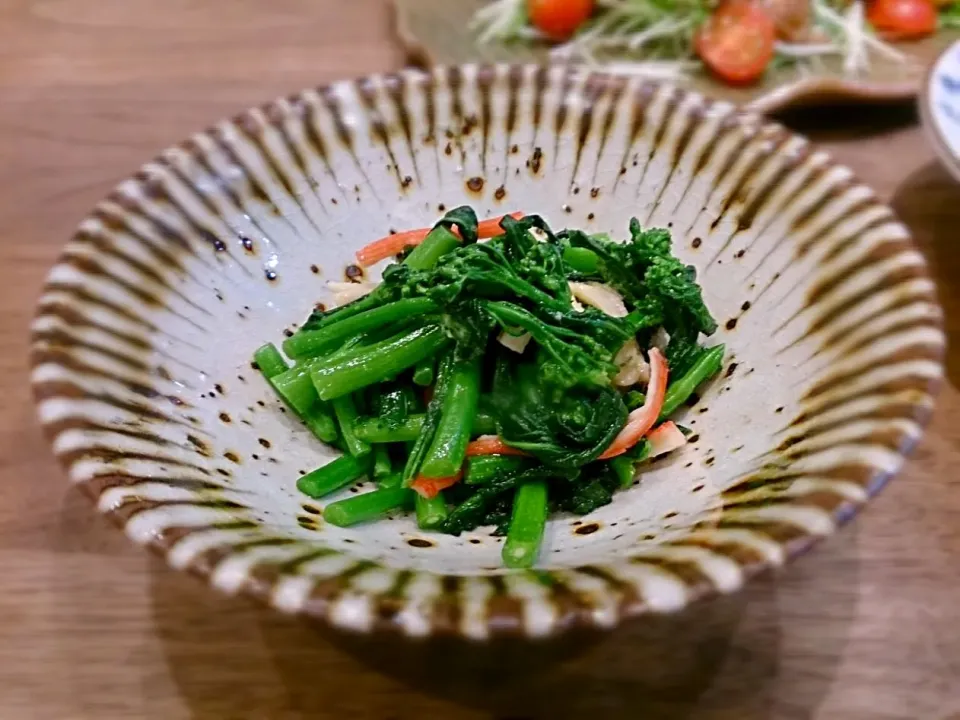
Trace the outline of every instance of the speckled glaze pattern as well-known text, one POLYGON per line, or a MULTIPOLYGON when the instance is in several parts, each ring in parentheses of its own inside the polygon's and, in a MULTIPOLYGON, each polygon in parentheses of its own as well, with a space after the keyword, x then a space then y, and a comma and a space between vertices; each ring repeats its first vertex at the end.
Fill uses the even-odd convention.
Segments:
POLYGON ((935 288, 906 230, 868 188, 800 137, 721 102, 659 84, 529 66, 465 66, 363 79, 310 90, 253 109, 170 148, 120 185, 83 220, 48 279, 32 329, 32 376, 39 416, 70 479, 134 539, 227 592, 246 593, 289 613, 303 613, 358 632, 387 628, 413 636, 447 633, 481 640, 501 633, 548 636, 573 626, 611 627, 626 616, 678 610, 699 597, 735 590, 759 570, 781 565, 849 518, 899 469, 930 412, 945 342, 935 288), (652 465, 613 503, 583 518, 552 518, 537 569, 517 573, 500 568, 501 541, 485 529, 454 537, 423 533, 408 516, 345 530, 322 523, 322 505, 297 495, 295 478, 334 456, 281 407, 249 362, 253 349, 294 329, 316 303, 329 301, 326 281, 341 280, 358 246, 393 229, 429 226, 447 208, 470 202, 482 217, 515 210, 541 213, 553 224, 625 235, 629 217, 673 230, 677 255, 696 266, 729 353, 724 372, 683 414, 695 434, 687 447, 652 465))

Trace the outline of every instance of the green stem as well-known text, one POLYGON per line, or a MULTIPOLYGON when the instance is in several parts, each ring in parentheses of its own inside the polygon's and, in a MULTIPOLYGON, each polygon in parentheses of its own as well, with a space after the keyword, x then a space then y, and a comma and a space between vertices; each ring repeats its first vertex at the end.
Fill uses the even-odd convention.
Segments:
POLYGON ((475 485, 485 484, 504 474, 518 471, 528 462, 522 458, 508 456, 491 455, 468 458, 465 479, 466 484, 475 485))
POLYGON ((275 345, 271 343, 268 343, 263 345, 254 352, 254 361, 260 371, 268 380, 288 370, 288 365, 275 345))
POLYGON ((379 488, 385 489, 401 487, 402 483, 402 473, 393 473, 379 479, 378 484, 379 488))
POLYGON ((599 257, 592 251, 586 248, 572 247, 568 247, 563 249, 563 260, 570 268, 576 272, 586 274, 593 274, 598 270, 599 264, 599 257))
POLYGON ((299 359, 318 356, 341 345, 346 339, 398 321, 406 321, 412 318, 436 312, 440 309, 436 303, 426 298, 413 298, 396 301, 361 313, 319 330, 301 331, 286 340, 283 345, 284 350, 290 358, 299 359))
POLYGON ((318 397, 312 384, 308 373, 296 367, 284 372, 280 373, 269 380, 270 384, 281 398, 300 416, 304 416, 317 401, 318 397))
POLYGON ((375 491, 358 495, 329 504, 324 510, 323 517, 328 523, 341 527, 348 527, 363 522, 379 518, 393 510, 408 505, 412 500, 415 493, 411 490, 398 487, 386 488, 381 488, 375 491))
POLYGON ((698 386, 715 376, 721 371, 726 346, 721 344, 706 351, 685 374, 670 384, 667 390, 659 420, 661 422, 665 420, 691 396, 698 386))
POLYGON ((514 498, 511 520, 502 553, 503 562, 507 568, 530 568, 536 561, 544 532, 547 514, 547 485, 545 479, 528 481, 517 489, 514 498))
POLYGON ((460 247, 460 238, 446 227, 437 226, 428 234, 422 243, 415 248, 405 259, 404 264, 415 270, 427 270, 434 267, 442 256, 460 247))
POLYGON ((380 418, 359 419, 354 428, 357 437, 371 443, 384 443, 407 442, 415 440, 421 430, 425 418, 424 414, 416 414, 407 417, 401 424, 393 425, 380 418))
POLYGON ((378 342, 364 344, 365 337, 356 336, 345 342, 341 348, 327 356, 303 359, 292 368, 272 378, 271 382, 278 393, 301 414, 318 398, 310 374, 314 369, 331 365, 380 351, 398 338, 407 333, 402 333, 378 342))
POLYGON ((384 292, 385 288, 381 285, 372 292, 345 305, 333 309, 324 313, 321 318, 316 319, 312 316, 306 325, 311 329, 303 331, 310 332, 326 328, 384 304, 389 298, 385 297, 384 292))
POLYGON ((300 417, 304 423, 317 438, 326 443, 331 443, 337 439, 338 435, 336 422, 327 405, 323 403, 318 402, 300 417))
POLYGON ((366 352, 316 367, 310 375, 319 396, 324 400, 330 400, 360 390, 369 385, 395 377, 404 370, 439 351, 448 341, 442 329, 435 325, 429 325, 369 348, 366 352))
POLYGON ((331 403, 339 425, 341 434, 348 452, 352 455, 360 457, 371 452, 371 445, 358 438, 354 432, 354 426, 358 413, 354 399, 349 394, 335 399, 331 403))
POLYGON ((441 418, 430 447, 424 459, 420 472, 424 477, 440 478, 455 475, 462 467, 477 411, 481 366, 481 357, 472 360, 457 362, 454 366, 442 400, 441 418))
MULTIPOLYGON (((385 443, 406 442, 415 441, 425 421, 425 415, 421 413, 408 416, 400 425, 392 426, 386 421, 379 418, 366 418, 358 420, 354 428, 357 437, 371 443, 385 443)), ((493 416, 488 413, 478 411, 473 424, 473 435, 492 434, 496 432, 496 425, 493 416)))
POLYGON ((351 455, 344 455, 302 477, 297 482, 298 489, 303 493, 313 498, 321 498, 357 481, 369 472, 371 462, 366 458, 358 458, 351 455))
POLYGON ((313 434, 323 442, 333 442, 337 437, 336 425, 327 408, 318 401, 311 384, 309 388, 299 387, 292 389, 277 382, 277 378, 285 374, 288 370, 286 362, 273 344, 268 343, 258 348, 254 355, 254 360, 261 372, 281 399, 304 423, 313 434))
POLYGON ((448 516, 448 511, 446 502, 442 492, 432 499, 427 499, 416 493, 415 506, 418 527, 422 529, 431 530, 436 529, 441 526, 448 516))
POLYGON ((375 479, 379 479, 390 475, 392 471, 392 465, 388 450, 385 445, 379 444, 373 447, 374 456, 372 473, 375 479))
POLYGON ((454 363, 453 352, 446 352, 438 363, 438 374, 434 396, 428 404, 421 428, 409 451, 403 472, 403 486, 408 487, 419 474, 422 464, 431 445, 441 418, 442 400, 445 394, 454 363))
POLYGON ((622 490, 628 488, 632 485, 635 475, 635 460, 631 457, 625 455, 621 455, 610 460, 610 465, 617 477, 619 486, 622 490))
POLYGON ((413 382, 417 385, 424 387, 431 385, 433 383, 435 375, 434 368, 435 364, 433 358, 427 358, 416 365, 413 375, 413 382))

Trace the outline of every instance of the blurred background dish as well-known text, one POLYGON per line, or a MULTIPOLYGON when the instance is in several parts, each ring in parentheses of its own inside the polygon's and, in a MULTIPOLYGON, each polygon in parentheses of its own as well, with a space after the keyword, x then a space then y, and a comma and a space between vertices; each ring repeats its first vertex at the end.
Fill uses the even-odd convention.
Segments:
POLYGON ((764 112, 828 102, 889 102, 916 97, 928 64, 960 35, 953 5, 940 6, 939 17, 932 0, 871 0, 870 4, 850 3, 772 1, 763 5, 731 0, 718 7, 759 7, 773 28, 757 28, 755 9, 733 17, 734 32, 708 33, 710 15, 702 2, 647 3, 643 0, 598 3, 593 22, 564 40, 548 40, 522 16, 526 0, 462 0, 394 0, 395 30, 411 64, 421 67, 468 62, 583 62, 606 71, 668 79, 701 92, 764 112), (618 25, 609 8, 633 7, 618 25), (881 38, 871 27, 892 22, 901 28, 886 30, 881 38), (704 57, 714 72, 705 71, 700 59, 704 57), (759 67, 763 74, 754 80, 752 73, 759 67))

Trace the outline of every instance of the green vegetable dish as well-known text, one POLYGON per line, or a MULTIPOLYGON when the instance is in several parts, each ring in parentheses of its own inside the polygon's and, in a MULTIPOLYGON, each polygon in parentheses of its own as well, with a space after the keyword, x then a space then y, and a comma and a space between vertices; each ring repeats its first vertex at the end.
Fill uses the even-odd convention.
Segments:
POLYGON ((685 445, 685 432, 668 418, 703 384, 721 372, 724 346, 702 347, 701 336, 712 336, 717 326, 705 304, 693 269, 672 256, 670 234, 664 229, 644 229, 633 219, 628 243, 571 229, 555 233, 540 216, 516 214, 478 223, 474 210, 465 206, 448 212, 433 228, 397 234, 368 245, 357 254, 362 265, 396 254, 398 261, 386 267, 380 284, 363 284, 365 294, 331 310, 317 310, 283 345, 284 355, 271 343, 257 350, 254 360, 269 384, 318 438, 341 449, 341 457, 299 478, 299 491, 318 499, 369 478, 377 489, 326 505, 324 520, 343 527, 374 521, 398 510, 412 510, 421 529, 456 535, 484 525, 505 536, 502 555, 507 568, 529 567, 536 563, 548 516, 561 511, 581 516, 611 502, 614 492, 631 486, 645 462, 685 445))

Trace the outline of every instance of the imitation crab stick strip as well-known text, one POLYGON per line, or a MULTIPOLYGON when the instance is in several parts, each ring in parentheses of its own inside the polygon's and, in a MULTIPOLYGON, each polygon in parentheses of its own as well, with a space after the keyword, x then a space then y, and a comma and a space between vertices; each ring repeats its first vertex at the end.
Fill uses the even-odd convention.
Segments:
POLYGON ((638 443, 652 428, 659 416, 663 405, 667 387, 668 371, 666 360, 658 348, 652 348, 649 353, 651 368, 651 375, 644 404, 630 413, 626 424, 605 452, 600 455, 600 459, 608 459, 622 454, 638 443))
POLYGON ((647 439, 650 443, 650 452, 649 457, 652 458, 671 452, 682 447, 687 443, 687 439, 673 421, 666 421, 648 434, 647 439))
MULTIPOLYGON (((392 234, 368 244, 359 250, 356 254, 357 261, 361 266, 368 267, 402 252, 408 247, 413 247, 421 244, 433 228, 421 228, 392 234)), ((495 237, 501 233, 500 223, 505 216, 499 216, 478 222, 478 236, 485 239, 495 237)), ((508 215, 515 219, 523 218, 523 213, 516 212, 508 215)), ((452 227, 452 233, 459 234, 456 227, 452 227)))
POLYGON ((528 456, 526 452, 509 446, 502 441, 498 435, 483 435, 467 444, 466 456, 471 457, 492 455, 528 456))
POLYGON ((435 497, 442 491, 452 486, 461 480, 463 476, 462 470, 453 476, 438 478, 431 478, 420 475, 411 483, 410 487, 422 497, 426 499, 431 499, 435 497))

